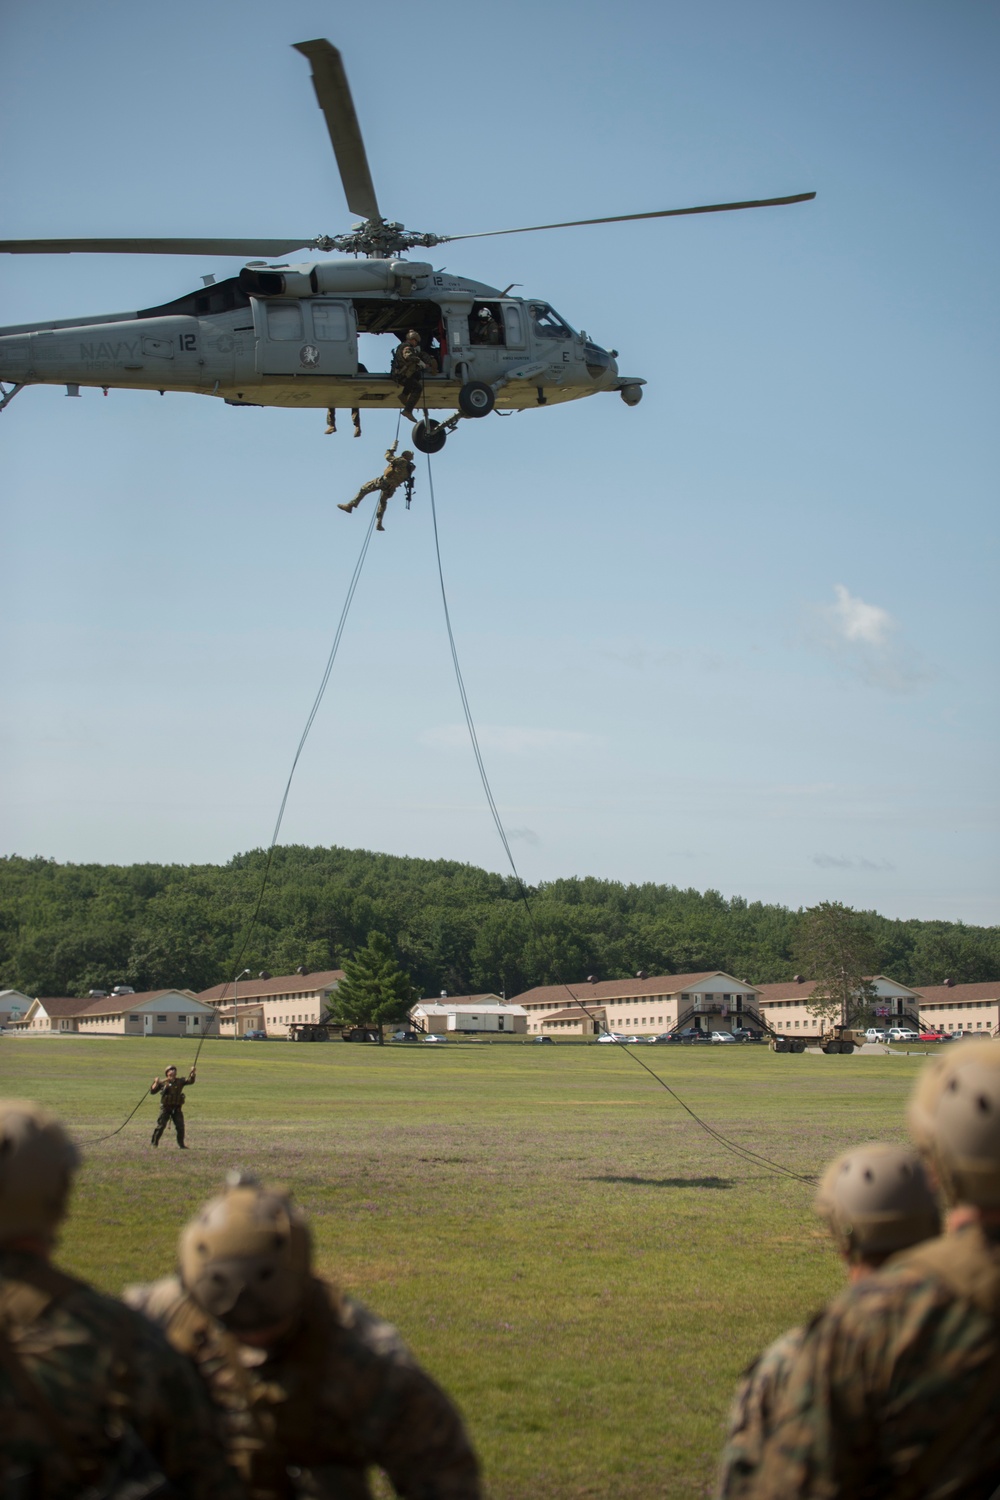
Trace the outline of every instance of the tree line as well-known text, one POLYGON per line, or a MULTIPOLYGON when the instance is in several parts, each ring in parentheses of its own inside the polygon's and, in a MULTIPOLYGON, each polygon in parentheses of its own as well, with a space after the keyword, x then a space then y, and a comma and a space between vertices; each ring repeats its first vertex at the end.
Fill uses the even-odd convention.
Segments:
MULTIPOLYGON (((257 922, 242 965, 274 973, 341 968, 374 932, 386 935, 398 962, 420 993, 519 993, 535 985, 587 977, 624 978, 642 969, 654 974, 720 969, 755 984, 788 979, 802 970, 802 943, 808 920, 803 910, 655 883, 627 884, 590 877, 564 878, 527 888, 530 915, 515 880, 455 861, 424 860, 335 847, 276 847, 257 922)), ((0 984, 33 995, 86 995, 88 990, 125 982, 137 990, 178 987, 200 990, 232 977, 260 891, 267 851, 255 849, 220 865, 82 865, 13 856, 0 860, 0 984)), ((1000 978, 1000 930, 942 921, 891 920, 873 911, 859 913, 875 969, 909 985, 1000 978)))

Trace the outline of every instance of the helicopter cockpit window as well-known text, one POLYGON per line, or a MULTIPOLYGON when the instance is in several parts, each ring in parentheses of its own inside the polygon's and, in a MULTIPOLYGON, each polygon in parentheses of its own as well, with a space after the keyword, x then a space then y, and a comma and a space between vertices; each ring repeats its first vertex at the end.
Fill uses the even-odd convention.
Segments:
POLYGON ((298 302, 275 301, 266 303, 267 325, 268 338, 277 341, 290 341, 303 339, 303 324, 301 308, 298 302))
POLYGON ((548 304, 534 303, 529 305, 533 330, 538 337, 554 339, 566 339, 572 337, 572 330, 548 304))

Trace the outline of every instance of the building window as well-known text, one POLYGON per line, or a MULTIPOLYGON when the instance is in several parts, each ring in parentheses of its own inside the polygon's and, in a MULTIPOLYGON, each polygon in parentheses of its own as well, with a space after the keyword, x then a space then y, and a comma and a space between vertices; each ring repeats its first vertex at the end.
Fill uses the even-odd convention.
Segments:
POLYGON ((167 1019, 166 1015, 157 1015, 156 1019, 158 1023, 165 1023, 167 1019))

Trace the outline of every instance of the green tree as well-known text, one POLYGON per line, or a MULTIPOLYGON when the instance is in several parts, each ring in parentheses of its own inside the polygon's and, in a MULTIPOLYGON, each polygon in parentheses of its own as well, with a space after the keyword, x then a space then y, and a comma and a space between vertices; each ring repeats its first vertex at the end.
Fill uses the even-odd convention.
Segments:
POLYGON ((379 1044, 383 1044, 382 1023, 404 1020, 417 996, 409 977, 399 966, 390 940, 380 932, 370 932, 365 946, 356 952, 353 958, 343 963, 345 978, 340 981, 331 997, 331 1014, 339 1021, 377 1027, 379 1044))
POLYGON ((808 1011, 822 1022, 850 1025, 860 1017, 871 1014, 878 993, 866 976, 872 971, 877 949, 866 917, 839 902, 825 902, 806 910, 796 944, 796 952, 804 972, 817 982, 807 1004, 808 1011))

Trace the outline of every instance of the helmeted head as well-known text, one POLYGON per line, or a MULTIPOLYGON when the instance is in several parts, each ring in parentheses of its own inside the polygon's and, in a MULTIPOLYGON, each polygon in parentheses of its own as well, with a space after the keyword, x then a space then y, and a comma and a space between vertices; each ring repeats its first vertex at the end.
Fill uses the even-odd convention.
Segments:
POLYGON ((478 316, 480 320, 485 321, 492 319, 492 311, 488 308, 484 307, 479 310, 478 316))
POLYGON ((414 458, 414 454, 413 450, 403 450, 401 457, 404 459, 412 461, 414 458))
POLYGON ((179 1265, 182 1284, 198 1305, 235 1333, 256 1333, 285 1323, 299 1310, 310 1279, 311 1244, 305 1218, 284 1192, 263 1186, 249 1174, 231 1174, 225 1193, 209 1201, 180 1234, 179 1265))
POLYGON ((908 1118, 910 1133, 919 1151, 929 1161, 948 1204, 967 1204, 990 1210, 1000 1209, 1000 1044, 990 1039, 956 1043, 926 1066, 918 1079, 909 1103, 908 1118))
POLYGON ((412 344, 420 344, 420 335, 418 331, 412 328, 407 331, 405 338, 405 342, 412 344))
POLYGON ((57 1227, 65 1215, 74 1172, 79 1167, 79 1153, 60 1123, 49 1113, 30 1101, 8 1100, 0 1103, 0 1244, 26 1237, 52 1243, 57 1227))
POLYGON ((165 1069, 165 1077, 170 1078, 171 1076, 176 1077, 177 1073, 177 1069, 175 1065, 168 1065, 165 1069))
POLYGON ((866 1144, 844 1152, 829 1165, 821 1178, 813 1208, 827 1223, 841 1253, 853 1263, 876 1257, 880 1258, 937 1235, 940 1228, 939 1210, 918 1153, 902 1145, 866 1144))

